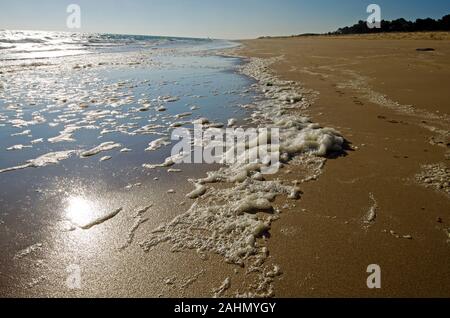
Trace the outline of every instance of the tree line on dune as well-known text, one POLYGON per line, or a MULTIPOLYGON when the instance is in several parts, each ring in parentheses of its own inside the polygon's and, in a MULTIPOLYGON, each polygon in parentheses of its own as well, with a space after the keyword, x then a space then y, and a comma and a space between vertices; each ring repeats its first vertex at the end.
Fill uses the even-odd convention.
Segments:
POLYGON ((381 22, 381 28, 375 28, 371 29, 367 26, 367 22, 361 20, 356 25, 344 27, 337 30, 338 31, 327 33, 331 35, 348 34, 384 33, 382 32, 411 32, 434 31, 450 31, 450 14, 437 20, 430 18, 422 19, 418 19, 413 22, 402 18, 391 21, 383 20, 381 22))

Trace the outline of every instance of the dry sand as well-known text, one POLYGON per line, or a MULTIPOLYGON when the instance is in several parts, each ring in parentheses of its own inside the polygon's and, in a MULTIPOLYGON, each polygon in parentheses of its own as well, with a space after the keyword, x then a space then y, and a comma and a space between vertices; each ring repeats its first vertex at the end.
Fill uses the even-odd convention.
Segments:
MULTIPOLYGON (((244 46, 238 53, 245 56, 265 58, 283 56, 283 60, 273 65, 273 71, 282 79, 300 82, 304 87, 320 93, 307 112, 314 122, 340 130, 354 148, 347 156, 328 161, 324 172, 318 181, 302 185, 303 196, 296 207, 285 213, 273 226, 269 246, 273 259, 282 267, 284 275, 275 283, 276 297, 417 297, 450 297, 450 204, 448 173, 430 181, 428 188, 416 182, 416 175, 421 173, 423 165, 441 163, 441 168, 449 168, 450 89, 450 44, 448 34, 436 34, 437 41, 428 33, 397 36, 369 36, 277 38, 243 41, 244 46), (368 264, 380 264, 382 271, 382 289, 370 290, 366 285, 368 264), (376 212, 376 219, 368 225, 363 221, 371 209, 376 212), (436 51, 420 52, 416 48, 434 48, 436 51)), ((288 171, 289 178, 296 179, 295 171, 288 171)))

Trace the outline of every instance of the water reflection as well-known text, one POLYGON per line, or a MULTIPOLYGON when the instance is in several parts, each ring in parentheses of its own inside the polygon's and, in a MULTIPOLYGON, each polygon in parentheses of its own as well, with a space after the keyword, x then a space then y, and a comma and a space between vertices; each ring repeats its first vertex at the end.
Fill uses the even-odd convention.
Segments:
POLYGON ((90 223, 95 216, 95 208, 93 202, 83 197, 79 196, 73 196, 68 198, 67 203, 68 201, 67 207, 65 213, 68 220, 74 225, 80 228, 85 226, 90 223))

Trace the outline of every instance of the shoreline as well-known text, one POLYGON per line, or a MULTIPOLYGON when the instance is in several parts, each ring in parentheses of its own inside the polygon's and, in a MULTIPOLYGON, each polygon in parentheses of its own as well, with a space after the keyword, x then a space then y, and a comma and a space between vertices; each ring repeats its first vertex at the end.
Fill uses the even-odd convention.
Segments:
MULTIPOLYGON (((389 59, 403 59, 405 53, 385 47, 377 48, 363 40, 355 45, 320 39, 268 39, 243 42, 245 46, 226 50, 224 57, 238 55, 243 59, 236 72, 251 82, 246 91, 235 90, 240 100, 252 98, 242 117, 243 126, 281 127, 282 166, 278 174, 265 176, 260 173, 262 165, 237 165, 212 170, 203 164, 201 170, 210 172, 194 180, 186 180, 185 174, 196 178, 200 173, 195 166, 184 166, 173 175, 165 164, 147 164, 141 179, 126 180, 129 186, 112 190, 107 185, 96 195, 109 197, 110 213, 87 224, 88 229, 60 229, 62 220, 49 227, 44 237, 27 248, 18 250, 14 259, 39 268, 36 273, 26 273, 26 266, 2 277, 13 295, 103 296, 206 297, 213 295, 217 297, 401 297, 430 296, 443 297, 450 295, 449 252, 450 230, 448 191, 448 131, 447 92, 442 94, 445 81, 440 85, 427 86, 425 91, 409 91, 411 82, 396 81, 397 73, 390 68, 402 66, 389 59), (82 276, 88 283, 84 290, 68 291, 63 287, 66 263, 87 264, 82 276), (366 266, 379 263, 383 271, 383 290, 368 290, 366 286, 366 266), (432 106, 426 105, 428 94, 442 93, 432 106), (409 104, 410 97, 420 99, 426 107, 409 104), (385 92, 389 87, 393 92, 402 91, 404 96, 392 95, 385 92), (12 283, 21 272, 20 286, 12 283), (116 202, 118 197, 127 198, 127 203, 116 202), (150 180, 155 175, 161 178, 160 182, 150 180), (380 87, 380 78, 389 83, 380 87), (364 64, 375 65, 375 72, 364 64), (82 245, 88 253, 78 251, 82 245)), ((438 51, 428 54, 438 62, 411 49, 423 42, 404 48, 421 69, 419 75, 427 79, 444 78, 449 74, 445 58, 450 50, 445 43, 436 45, 438 51), (436 73, 427 75, 430 68, 436 73)), ((220 56, 221 52, 210 51, 192 53, 201 56, 220 56)), ((47 197, 59 210, 58 196, 47 197)))

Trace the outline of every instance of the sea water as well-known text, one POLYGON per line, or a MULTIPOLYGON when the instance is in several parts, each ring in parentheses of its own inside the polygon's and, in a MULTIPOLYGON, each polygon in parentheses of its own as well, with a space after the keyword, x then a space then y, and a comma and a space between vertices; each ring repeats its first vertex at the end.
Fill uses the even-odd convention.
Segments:
MULTIPOLYGON (((163 204, 167 199, 169 189, 176 189, 173 202, 181 202, 185 197, 192 189, 187 180, 201 175, 211 168, 190 166, 173 169, 147 170, 144 165, 162 163, 171 153, 171 131, 176 127, 192 127, 192 122, 200 118, 208 118, 211 122, 227 124, 230 118, 238 118, 242 123, 247 113, 240 106, 251 102, 253 96, 245 91, 253 81, 235 72, 240 59, 215 56, 214 50, 237 45, 228 41, 163 37, 23 31, 0 31, 0 247, 5 253, 0 262, 0 272, 15 272, 22 264, 13 256, 31 246, 48 247, 44 242, 52 242, 66 230, 88 230, 103 221, 125 214, 140 204, 147 206, 150 201, 163 204)), ((92 245, 81 233, 77 245, 87 251, 92 245)), ((113 235, 127 237, 129 229, 124 228, 113 235)))

